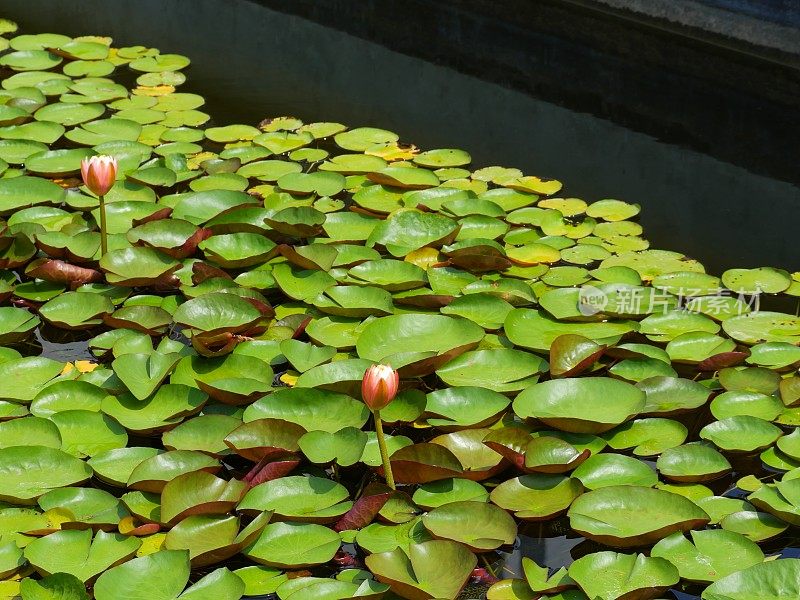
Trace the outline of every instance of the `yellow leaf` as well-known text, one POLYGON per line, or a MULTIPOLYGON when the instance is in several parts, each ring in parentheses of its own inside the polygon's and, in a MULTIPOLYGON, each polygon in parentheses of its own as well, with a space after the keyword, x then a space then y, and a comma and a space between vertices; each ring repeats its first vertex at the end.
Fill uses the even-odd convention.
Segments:
POLYGON ((117 48, 110 48, 108 57, 105 60, 111 63, 115 66, 120 66, 126 64, 130 62, 130 60, 119 57, 117 48))
POLYGON ((43 515, 48 521, 48 527, 53 530, 60 530, 63 523, 70 522, 75 520, 75 515, 69 510, 65 508, 54 508, 44 512, 43 515))
POLYGON ((136 557, 140 557, 155 553, 162 549, 166 538, 166 533, 157 533, 142 538, 142 544, 136 553, 136 557))
POLYGON ((187 160, 187 167, 191 170, 195 170, 199 168, 200 163, 206 160, 212 159, 218 157, 218 155, 212 152, 202 152, 197 154, 196 154, 187 160))
POLYGON ((160 85, 158 86, 137 86, 132 92, 134 95, 155 97, 168 95, 175 92, 175 87, 171 85, 160 85))
POLYGON ((424 247, 411 252, 405 256, 404 261, 411 263, 425 270, 443 261, 437 249, 429 247, 424 247))
POLYGON ((135 518, 132 516, 126 516, 121 519, 118 525, 118 529, 120 533, 124 535, 128 535, 131 531, 135 529, 137 525, 135 518))
POLYGON ((79 360, 75 361, 74 365, 80 373, 89 373, 93 371, 100 366, 99 364, 91 361, 85 360, 79 360))
POLYGON ((63 368, 60 374, 61 375, 66 375, 72 372, 75 368, 73 364, 71 363, 66 363, 63 368))
POLYGON ((296 383, 299 377, 299 374, 290 371, 281 375, 280 380, 281 381, 290 387, 293 387, 296 383))
POLYGON ((21 596, 19 596, 20 590, 20 581, 9 580, 7 581, 0 581, 0 600, 15 600, 21 596))
POLYGON ((443 182, 441 187, 446 188, 461 189, 459 190, 471 191, 477 194, 480 194, 487 191, 488 187, 487 183, 482 181, 472 180, 464 178, 456 178, 443 182))
POLYGON ((412 144, 406 144, 394 142, 383 144, 377 144, 366 149, 365 154, 380 157, 388 161, 407 160, 413 158, 420 150, 412 144))
POLYGON ((90 42, 102 44, 108 46, 112 45, 113 38, 107 36, 89 35, 85 35, 74 38, 75 41, 86 42, 90 42))

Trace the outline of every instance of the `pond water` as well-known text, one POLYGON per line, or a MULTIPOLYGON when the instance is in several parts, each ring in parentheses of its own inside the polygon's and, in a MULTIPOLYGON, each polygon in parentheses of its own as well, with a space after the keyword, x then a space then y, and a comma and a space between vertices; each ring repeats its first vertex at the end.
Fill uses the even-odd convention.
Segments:
MULTIPOLYGON (((422 147, 459 147, 471 152, 475 166, 500 164, 564 181, 571 194, 593 201, 607 197, 642 204, 641 222, 654 247, 675 249, 700 260, 714 274, 731 267, 772 266, 798 270, 792 234, 797 221, 800 192, 793 184, 750 173, 741 167, 632 131, 588 114, 577 113, 492 83, 401 54, 334 30, 242 0, 223 2, 200 0, 192 3, 157 0, 140 1, 110 12, 105 2, 85 1, 65 12, 59 0, 29 3, 6 0, 3 13, 19 22, 25 31, 55 31, 73 35, 108 32, 118 45, 148 44, 192 57, 189 83, 180 90, 203 94, 215 124, 256 123, 265 116, 286 114, 310 121, 332 121, 388 128, 422 147)), ((555 569, 602 547, 571 533, 566 518, 542 524, 525 523, 513 552, 500 553, 492 568, 520 577, 522 556, 555 569)), ((91 358, 86 341, 72 333, 43 327, 34 338, 45 356, 64 361, 91 358)), ((773 539, 763 550, 797 556, 794 533, 773 539)), ((734 472, 710 486, 718 494, 735 495, 736 473, 753 471, 734 464, 734 472)), ((690 437, 713 418, 707 413, 691 416, 690 437)), ((688 592, 671 591, 676 600, 696 599, 702 587, 688 592)), ((484 588, 473 585, 462 597, 478 597, 484 588)))
POLYGON ((456 71, 397 53, 384 47, 298 17, 278 12, 247 0, 192 0, 145 0, 115 4, 112 11, 104 0, 90 0, 66 7, 60 0, 42 0, 32 4, 23 0, 5 0, 2 10, 29 30, 62 32, 70 35, 108 33, 119 44, 146 44, 191 56, 193 63, 185 89, 205 96, 208 110, 219 123, 256 123, 264 117, 285 114, 308 120, 335 121, 387 128, 422 147, 460 147, 470 152, 477 166, 499 164, 567 182, 570 193, 589 201, 613 197, 644 206, 640 219, 654 247, 678 250, 701 261, 712 273, 735 267, 776 266, 792 271, 800 268, 792 241, 800 203, 800 189, 793 184, 752 173, 743 168, 631 130, 585 113, 579 113, 456 71))

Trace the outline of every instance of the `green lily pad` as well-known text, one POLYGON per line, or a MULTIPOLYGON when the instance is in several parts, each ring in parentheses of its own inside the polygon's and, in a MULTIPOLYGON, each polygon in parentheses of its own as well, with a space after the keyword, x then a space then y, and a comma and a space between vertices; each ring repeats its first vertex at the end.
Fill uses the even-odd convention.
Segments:
POLYGON ((112 417, 130 431, 142 433, 149 433, 174 426, 184 416, 200 410, 207 399, 207 395, 199 390, 181 385, 168 384, 160 386, 151 397, 139 398, 129 394, 117 396, 107 396, 103 399, 101 408, 103 412, 112 417))
POLYGON ((358 462, 362 455, 368 439, 367 433, 353 427, 346 427, 334 433, 323 431, 310 431, 302 436, 299 440, 299 448, 308 459, 315 463, 322 464, 333 462, 342 466, 350 466, 358 462))
POLYGON ((346 489, 341 485, 329 480, 315 477, 289 476, 263 483, 251 489, 237 506, 238 510, 247 512, 270 511, 285 519, 299 522, 328 523, 336 521, 352 507, 352 502, 347 500, 349 495, 346 489))
POLYGON ((70 530, 58 531, 37 540, 28 545, 25 550, 26 557, 37 570, 46 574, 59 572, 70 574, 85 582, 92 580, 114 564, 132 558, 141 543, 138 539, 112 533, 98 532, 93 538, 91 529, 87 530, 70 530))
POLYGON ((776 426, 769 422, 759 418, 750 416, 733 416, 712 423, 703 427, 699 433, 700 437, 711 442, 722 450, 734 452, 751 452, 764 449, 771 445, 782 435, 782 431, 776 426))
POLYGON ((457 231, 458 226, 456 222, 446 217, 430 213, 426 213, 413 209, 403 209, 393 213, 385 220, 379 222, 367 239, 366 246, 371 247, 378 243, 385 247, 392 256, 404 256, 410 252, 426 246, 440 246, 448 242, 457 231))
POLYGON ((565 334, 579 334, 600 344, 613 345, 619 342, 624 335, 637 329, 636 323, 630 321, 578 323, 561 322, 547 315, 542 311, 527 309, 515 309, 508 314, 504 326, 505 333, 515 345, 546 353, 558 337, 565 334))
POLYGON ((514 412, 524 418, 535 418, 552 427, 575 433, 599 433, 611 429, 641 412, 645 405, 645 394, 632 385, 618 380, 594 377, 596 378, 567 378, 539 383, 524 390, 514 401, 514 412))
POLYGON ((52 490, 38 499, 39 506, 46 512, 57 510, 68 511, 72 518, 61 524, 61 529, 67 529, 72 527, 83 528, 86 524, 96 528, 107 528, 116 527, 122 519, 130 514, 120 500, 108 492, 99 489, 75 487, 66 487, 52 490))
POLYGON ((257 540, 242 550, 244 555, 260 564, 282 568, 301 568, 325 563, 329 561, 340 547, 341 541, 338 533, 324 526, 312 523, 300 523, 288 521, 286 522, 272 523, 266 526, 257 540))
POLYGON ((640 485, 646 487, 654 486, 658 481, 656 474, 648 465, 643 462, 627 456, 618 454, 595 454, 575 469, 572 476, 580 480, 584 487, 591 490, 612 485, 640 485))
POLYGON ((764 554, 756 544, 740 534, 723 530, 710 530, 706 531, 690 531, 691 541, 678 532, 658 542, 651 551, 651 556, 663 558, 671 562, 678 570, 681 577, 690 581, 706 583, 711 583, 738 571, 763 562, 764 554))
POLYGON ((332 359, 336 353, 336 349, 328 346, 321 347, 291 339, 282 341, 280 346, 281 352, 289 361, 295 369, 302 373, 308 370, 332 359))
POLYGON ((77 577, 66 573, 57 573, 46 576, 39 580, 35 580, 31 578, 26 578, 21 581, 19 589, 23 597, 30 600, 49 600, 53 598, 58 598, 64 600, 88 600, 89 598, 84 585, 77 577))
POLYGON ((575 580, 588 597, 604 600, 614 600, 620 598, 654 598, 667 588, 678 583, 680 577, 677 569, 668 561, 662 558, 602 551, 587 555, 575 561, 569 568, 569 576, 575 580))
POLYGON ((148 73, 152 72, 177 71, 187 67, 190 63, 189 58, 176 54, 155 54, 157 55, 138 58, 129 63, 129 67, 134 70, 148 73))
POLYGON ((725 319, 722 325, 724 332, 733 339, 739 342, 752 345, 764 342, 785 342, 796 345, 800 342, 800 318, 792 315, 777 312, 759 311, 725 319))
POLYGON ((219 461, 203 453, 194 451, 175 450, 156 454, 139 462, 131 472, 127 484, 130 488, 149 492, 160 493, 163 489, 167 482, 183 474, 202 470, 213 473, 221 467, 219 461))
POLYGON ((17 71, 46 71, 58 65, 62 62, 62 58, 54 54, 44 50, 19 50, 6 54, 0 58, 0 66, 5 66, 17 71))
POLYGON ((145 400, 152 395, 175 367, 181 358, 180 354, 176 353, 162 354, 158 352, 138 353, 124 354, 113 361, 112 366, 117 376, 137 399, 141 401, 145 400))
POLYGON ((712 415, 719 420, 729 417, 743 415, 755 417, 770 421, 774 420, 783 412, 785 407, 779 398, 758 392, 742 391, 727 391, 715 397, 710 404, 712 415))
POLYGON ((297 424, 309 430, 327 431, 333 433, 345 427, 353 427, 360 429, 366 422, 370 413, 365 404, 346 395, 323 390, 299 388, 280 389, 248 406, 244 412, 243 419, 245 423, 265 418, 280 419, 297 424))
POLYGON ((547 362, 534 354, 510 348, 476 350, 465 353, 447 362, 435 372, 446 384, 454 386, 477 386, 500 392, 510 392, 519 391, 536 382, 540 373, 547 369, 547 362))
POLYGON ((479 483, 467 479, 453 478, 431 482, 419 486, 413 495, 412 499, 414 503, 421 507, 429 510, 455 502, 471 501, 478 502, 487 502, 489 497, 487 490, 479 483))
POLYGON ((333 196, 344 190, 345 180, 341 174, 332 172, 316 172, 314 173, 288 173, 282 176, 277 179, 277 184, 281 189, 294 194, 302 194, 315 193, 321 196, 333 196))
POLYGON ((633 454, 637 456, 652 456, 681 445, 686 439, 688 435, 688 429, 680 422, 669 419, 657 418, 643 418, 624 423, 603 435, 613 449, 632 449, 633 454))
POLYGON ((503 545, 513 543, 516 537, 517 527, 512 517, 503 510, 492 504, 467 501, 455 501, 436 508, 423 516, 423 525, 438 539, 448 539, 459 542, 478 552, 495 549, 503 545))
POLYGON ((783 597, 791 597, 800 593, 800 559, 780 559, 772 561, 760 563, 732 573, 710 585, 702 594, 702 600, 753 600, 757 598, 776 599, 783 597))
POLYGON ((244 582, 225 568, 217 569, 201 579, 184 591, 190 576, 189 552, 185 550, 163 550, 131 560, 110 569, 98 578, 94 588, 96 600, 114 600, 122 595, 132 600, 176 600, 180 597, 184 600, 201 600, 205 598, 214 598, 220 600, 238 600, 244 592, 244 582))
POLYGON ((161 519, 165 522, 173 525, 187 516, 199 514, 224 514, 238 503, 247 488, 247 484, 236 479, 224 480, 204 471, 192 471, 175 477, 166 483, 161 494, 161 519))
POLYGON ((731 465, 725 457, 714 449, 701 443, 691 443, 666 449, 657 460, 656 467, 663 476, 671 480, 681 482, 702 482, 714 480, 727 474, 731 469, 731 465))
POLYGON ((447 430, 451 428, 459 428, 482 427, 490 424, 498 419, 500 415, 510 404, 510 400, 500 393, 478 387, 462 386, 438 390, 428 394, 425 408, 425 412, 429 415, 427 421, 430 425, 447 430))
POLYGON ((101 481, 110 485, 125 488, 131 474, 136 467, 144 461, 161 453, 158 449, 147 447, 127 447, 108 450, 95 455, 86 462, 94 471, 95 476, 101 481))
POLYGON ((764 293, 772 294, 781 292, 788 288, 792 281, 789 273, 783 270, 769 267, 761 267, 752 269, 729 269, 722 274, 722 283, 728 288, 737 293, 751 294, 764 293))
POLYGON ((373 572, 378 580, 389 585, 395 592, 405 597, 416 598, 455 598, 467 581, 478 559, 461 544, 447 540, 434 540, 411 545, 408 554, 397 548, 389 552, 372 554, 366 558, 367 567, 373 572))
POLYGON ((570 527, 591 540, 617 547, 631 547, 655 542, 677 531, 687 531, 706 524, 711 519, 705 512, 688 499, 670 492, 638 486, 609 486, 588 492, 577 498, 569 509, 570 527))
POLYGON ((22 208, 42 204, 59 204, 65 198, 65 190, 49 180, 30 176, 21 176, 7 179, 0 179, 0 214, 5 215, 12 214, 22 208))
POLYGON ((356 347, 358 354, 361 358, 383 363, 388 362, 401 371, 401 375, 408 376, 432 372, 451 359, 476 346, 484 334, 483 329, 470 321, 440 315, 406 314, 386 317, 374 320, 364 327, 358 339, 356 347))
POLYGON ((36 440, 38 446, 60 449, 62 445, 61 435, 55 424, 47 419, 34 416, 13 419, 0 423, 0 447, 4 448, 29 445, 32 440, 36 440))
POLYGON ((723 529, 741 534, 755 542, 761 542, 776 537, 785 531, 790 526, 785 521, 771 514, 752 510, 737 511, 725 516, 720 520, 720 524, 723 529))
POLYGON ((496 487, 490 494, 491 501, 502 508, 513 512, 516 517, 525 520, 541 521, 548 520, 565 512, 572 502, 582 494, 583 486, 577 479, 557 474, 533 474, 521 476, 507 480, 496 487))
POLYGON ((49 418, 58 426, 62 441, 62 450, 80 458, 95 455, 108 450, 125 447, 128 441, 128 436, 124 428, 114 419, 102 413, 89 410, 69 410, 56 413, 49 418))
POLYGON ((650 415, 671 416, 698 408, 707 402, 710 393, 709 389, 698 383, 687 379, 665 376, 656 376, 640 381, 635 385, 646 394, 645 406, 641 412, 650 415))
POLYGON ((375 145, 398 141, 398 137, 395 133, 385 130, 367 127, 362 127, 339 133, 333 138, 337 145, 346 150, 358 152, 362 152, 375 145))
POLYGON ((211 333, 244 331, 257 322, 262 316, 261 312, 250 303, 235 294, 215 293, 204 295, 190 300, 184 303, 175 311, 173 318, 176 322, 195 330, 211 333))
POLYGON ((21 504, 32 504, 36 499, 52 489, 81 483, 91 477, 92 469, 82 461, 60 450, 41 446, 19 446, 0 449, 0 499, 21 504))
POLYGON ((39 318, 26 310, 13 307, 0 307, 0 344, 9 345, 26 339, 40 323, 39 318))

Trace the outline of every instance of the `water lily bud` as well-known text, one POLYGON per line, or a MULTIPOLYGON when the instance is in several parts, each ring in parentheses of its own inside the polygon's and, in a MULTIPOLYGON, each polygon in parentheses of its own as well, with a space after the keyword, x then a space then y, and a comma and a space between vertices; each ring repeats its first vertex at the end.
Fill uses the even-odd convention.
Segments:
POLYGON ((100 155, 91 157, 81 161, 81 172, 83 181, 87 188, 93 193, 98 196, 105 196, 114 184, 117 172, 117 160, 109 156, 100 155))
POLYGON ((399 376, 398 372, 388 365, 372 365, 365 372, 362 382, 362 397, 365 403, 371 410, 376 411, 383 409, 393 400, 397 393, 399 384, 399 376))

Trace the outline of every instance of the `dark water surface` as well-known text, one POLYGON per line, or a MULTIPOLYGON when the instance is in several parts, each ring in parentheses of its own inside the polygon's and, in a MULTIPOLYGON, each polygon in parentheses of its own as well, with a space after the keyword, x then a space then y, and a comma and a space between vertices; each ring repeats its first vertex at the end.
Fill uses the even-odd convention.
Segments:
MULTIPOLYGON (((77 4, 58 0, 3 0, 0 15, 17 20, 26 32, 52 31, 71 35, 109 34, 118 46, 144 44, 191 57, 188 83, 179 90, 203 94, 216 124, 256 123, 266 116, 293 115, 305 120, 338 121, 355 126, 373 126, 391 129, 423 148, 460 147, 471 152, 476 166, 497 164, 564 181, 566 194, 592 201, 609 197, 642 204, 641 221, 653 247, 682 251, 702 261, 712 273, 731 267, 776 266, 797 271, 796 230, 800 218, 800 189, 791 184, 751 173, 745 169, 675 145, 668 144, 585 113, 576 113, 504 87, 405 55, 303 19, 270 10, 247 0, 85 0, 77 4)), ((516 548, 496 562, 506 576, 522 576, 521 557, 529 556, 541 564, 557 568, 594 549, 558 522, 522 526, 516 548)), ((61 361, 89 357, 86 343, 45 330, 36 335, 44 353, 61 361)), ((697 596, 673 591, 676 600, 690 600, 697 596)), ((472 586, 465 597, 480 597, 481 588, 472 586)), ((784 546, 797 541, 782 538, 784 546)))
MULTIPOLYGON (((471 152, 476 166, 496 164, 521 168, 525 173, 561 179, 566 193, 590 201, 611 197, 642 204, 641 221, 653 247, 682 251, 702 261, 712 273, 733 267, 776 266, 794 271, 800 269, 794 242, 800 214, 800 189, 789 183, 757 175, 729 163, 652 138, 591 115, 576 112, 459 72, 411 57, 327 27, 244 0, 86 0, 77 4, 58 0, 3 0, 0 12, 18 21, 27 31, 54 31, 72 35, 111 34, 117 45, 144 44, 187 55, 194 61, 182 90, 204 94, 216 123, 256 123, 266 116, 293 115, 306 120, 340 121, 352 125, 388 128, 424 148, 457 146, 471 152)), ((397 23, 413 36, 413 23, 397 23)), ((753 144, 752 153, 764 151, 753 144)))

